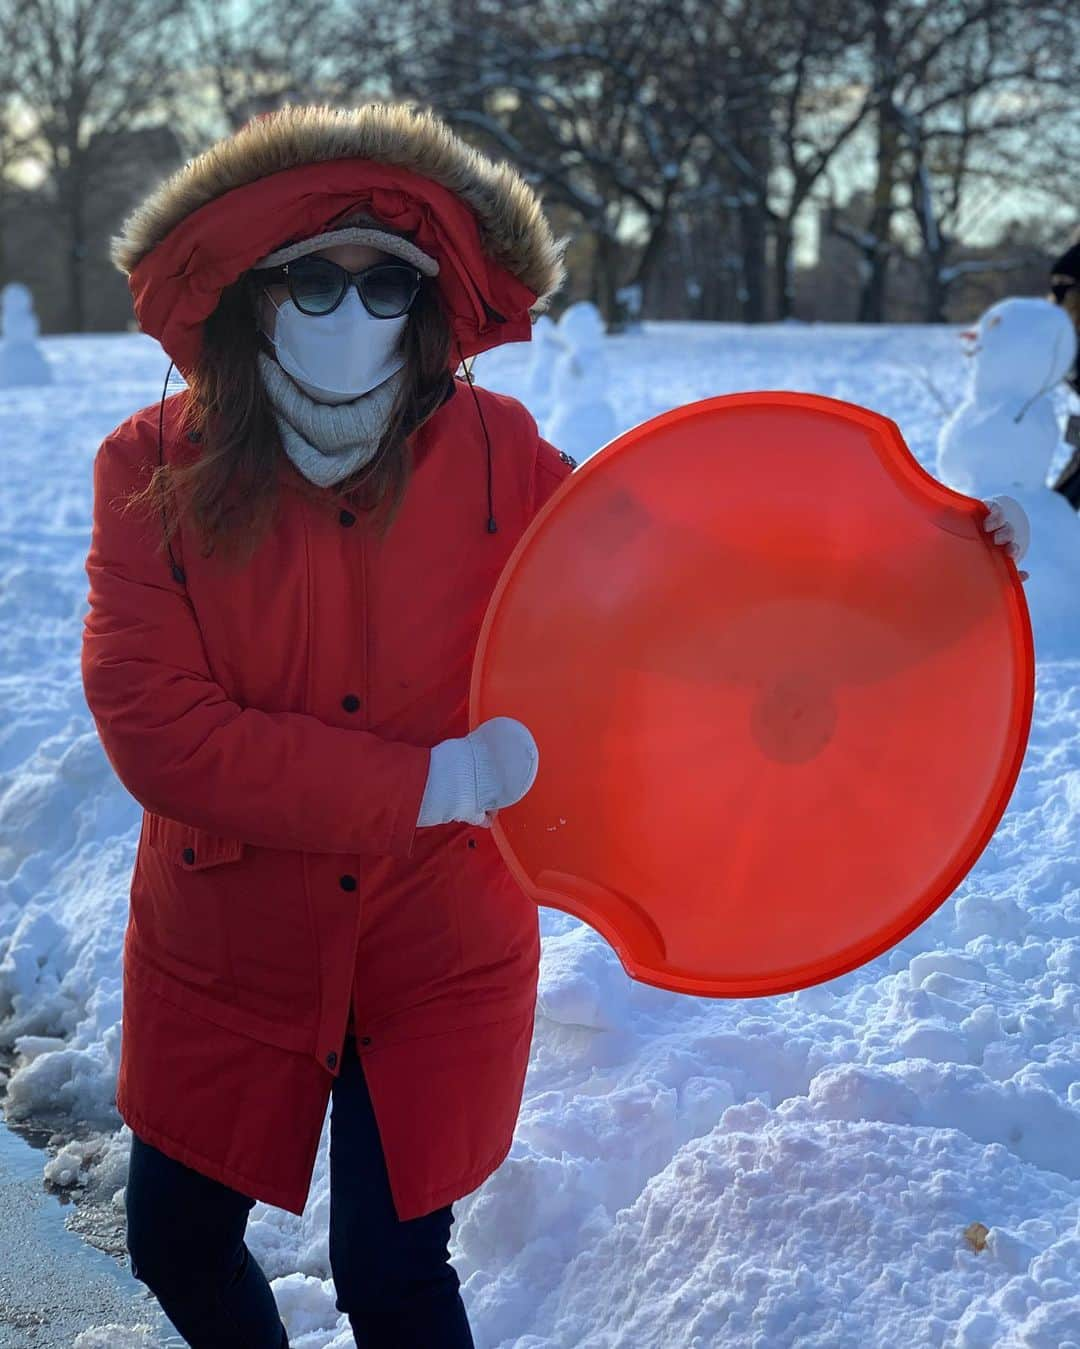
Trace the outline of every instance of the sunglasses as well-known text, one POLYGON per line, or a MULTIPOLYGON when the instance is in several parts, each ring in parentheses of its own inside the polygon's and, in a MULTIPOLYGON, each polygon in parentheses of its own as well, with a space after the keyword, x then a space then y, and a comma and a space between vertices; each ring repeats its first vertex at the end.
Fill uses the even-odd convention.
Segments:
POLYGON ((1078 282, 1075 280, 1055 283, 1051 284, 1049 288, 1055 299, 1059 303, 1063 300, 1067 292, 1077 286, 1078 282))
POLYGON ((408 263, 378 263, 356 272, 351 272, 327 258, 307 255, 274 268, 256 269, 252 272, 266 285, 286 283, 295 307, 307 316, 324 316, 334 311, 344 300, 350 285, 354 285, 366 310, 375 318, 393 318, 404 314, 414 301, 422 280, 420 271, 408 263))

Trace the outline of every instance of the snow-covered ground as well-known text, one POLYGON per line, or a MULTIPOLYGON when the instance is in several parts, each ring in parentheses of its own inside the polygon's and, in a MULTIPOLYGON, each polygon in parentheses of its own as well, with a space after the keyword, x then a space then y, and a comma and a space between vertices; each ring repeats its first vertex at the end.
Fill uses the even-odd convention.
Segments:
MULTIPOLYGON (((605 942, 567 914, 545 909, 539 1009, 523 1108, 510 1158, 482 1188, 456 1204, 452 1253, 479 1349, 650 1347, 666 1349, 910 1346, 1080 1348, 1080 636, 1075 659, 1040 665, 1030 749, 1007 814, 973 872, 930 920, 878 960, 830 983, 785 996, 727 1001, 681 996, 629 980, 605 942), (984 1243, 964 1236, 974 1222, 989 1230, 984 1243)), ((129 1133, 112 1106, 119 1047, 121 948, 140 813, 107 764, 82 695, 79 665, 94 452, 102 436, 132 411, 157 399, 166 363, 155 343, 139 335, 45 339, 55 386, 0 394, 0 1045, 17 1051, 5 1103, 10 1118, 39 1118, 79 1140, 45 1166, 46 1173, 121 1212, 129 1133)), ((660 324, 608 342, 620 430, 663 409, 715 394, 759 388, 809 390, 860 403, 894 418, 919 461, 932 470, 938 428, 962 393, 965 370, 955 329, 660 324)), ((349 1349, 347 1318, 336 1313, 328 1255, 327 1134, 303 1217, 257 1203, 246 1239, 271 1279, 294 1349, 349 1349)), ((520 344, 479 357, 478 382, 513 394, 522 387, 529 347, 520 344)))

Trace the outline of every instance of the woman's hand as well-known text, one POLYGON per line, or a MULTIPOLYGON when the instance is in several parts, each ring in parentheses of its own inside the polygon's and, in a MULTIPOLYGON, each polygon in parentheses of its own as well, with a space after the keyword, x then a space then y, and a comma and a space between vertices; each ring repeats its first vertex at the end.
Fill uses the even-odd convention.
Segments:
MULTIPOLYGON (((993 542, 1004 547, 1015 562, 1019 562, 1027 552, 1030 542, 1030 525, 1028 516, 1019 502, 1007 495, 995 495, 984 500, 983 504, 990 509, 983 523, 984 530, 993 534, 993 542)), ((1029 573, 1022 569, 1018 574, 1022 583, 1029 578, 1029 573)))
POLYGON ((466 736, 447 739, 432 747, 427 781, 418 816, 417 828, 457 821, 490 828, 495 813, 503 806, 514 804, 530 790, 537 775, 539 752, 535 741, 527 727, 516 719, 506 716, 497 716, 482 723, 466 736))

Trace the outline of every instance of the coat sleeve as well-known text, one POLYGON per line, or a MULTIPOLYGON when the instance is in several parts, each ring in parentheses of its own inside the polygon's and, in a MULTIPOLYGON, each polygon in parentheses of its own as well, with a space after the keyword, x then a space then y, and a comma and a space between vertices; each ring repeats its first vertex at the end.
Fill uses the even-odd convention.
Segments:
POLYGON ((106 755, 126 790, 148 811, 256 845, 319 852, 361 852, 409 857, 429 766, 430 748, 385 739, 364 730, 335 727, 310 714, 240 706, 211 675, 197 616, 183 586, 173 580, 156 531, 143 508, 120 511, 118 500, 146 482, 137 436, 121 427, 103 442, 93 462, 93 531, 86 561, 89 612, 84 615, 81 660, 84 694, 106 755))
POLYGON ((537 452, 533 476, 530 519, 536 515, 561 484, 573 471, 577 466, 576 462, 571 456, 560 450, 537 434, 537 452))

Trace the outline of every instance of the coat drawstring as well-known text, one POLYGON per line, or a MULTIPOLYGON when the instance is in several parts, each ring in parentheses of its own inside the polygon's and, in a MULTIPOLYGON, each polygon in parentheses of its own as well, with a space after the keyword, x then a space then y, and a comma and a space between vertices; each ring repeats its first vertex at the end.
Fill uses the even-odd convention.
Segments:
POLYGON ((497 533, 498 527, 494 515, 492 485, 492 449, 481 407, 476 394, 471 373, 465 364, 465 360, 461 350, 460 342, 455 339, 462 365, 474 399, 486 443, 487 467, 488 515, 486 528, 488 533, 497 533))
MULTIPOLYGON (((493 495, 492 448, 480 403, 476 394, 471 373, 466 366, 462 354, 461 363, 474 400, 486 443, 488 515, 485 528, 490 535, 499 531, 494 514, 493 495)), ((175 363, 170 361, 163 386, 159 407, 158 429, 159 465, 163 465, 163 437, 164 403, 167 395, 168 383, 175 363)), ((179 585, 186 585, 186 574, 173 555, 171 540, 165 538, 173 578, 179 585)), ((162 503, 163 536, 167 528, 164 501, 162 503)), ((461 356, 460 341, 456 343, 461 356)))
MULTIPOLYGON (((166 398, 169 378, 172 372, 175 363, 171 360, 166 374, 159 405, 158 433, 159 449, 159 465, 163 465, 163 433, 164 403, 166 398)), ((166 542, 170 560, 173 579, 180 585, 186 585, 186 576, 184 570, 177 562, 173 554, 170 540, 166 537, 166 542)), ((167 527, 164 500, 162 502, 163 535, 167 527)))

